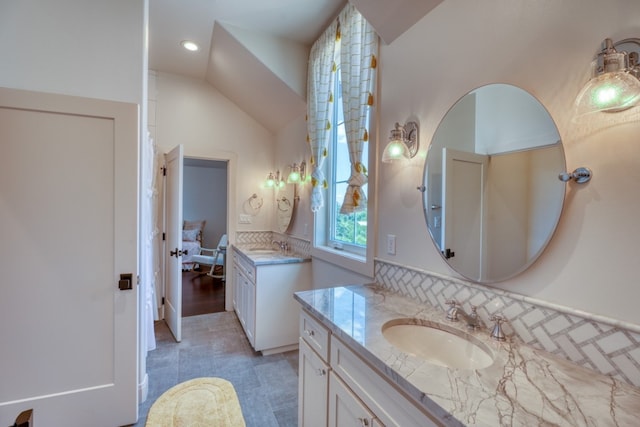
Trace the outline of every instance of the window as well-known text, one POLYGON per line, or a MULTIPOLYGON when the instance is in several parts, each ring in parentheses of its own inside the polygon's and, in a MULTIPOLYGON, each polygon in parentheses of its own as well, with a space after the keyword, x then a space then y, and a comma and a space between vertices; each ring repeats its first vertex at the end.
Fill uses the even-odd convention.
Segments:
POLYGON ((312 254, 322 260, 368 277, 373 277, 373 208, 370 200, 375 190, 375 162, 370 162, 368 142, 376 137, 370 133, 372 112, 375 108, 375 81, 377 62, 378 38, 373 29, 352 5, 348 4, 311 48, 309 66, 309 80, 307 101, 308 111, 308 138, 312 153, 311 162, 314 168, 312 181, 311 210, 315 212, 312 254), (342 99, 342 85, 349 98, 342 99))
MULTIPOLYGON (((331 247, 342 249, 361 255, 365 254, 367 242, 367 210, 348 214, 341 214, 340 211, 348 185, 348 180, 351 173, 351 167, 344 123, 343 107, 340 83, 340 70, 338 66, 335 80, 333 109, 332 130, 330 138, 330 150, 332 154, 327 161, 329 170, 328 179, 329 187, 327 207, 328 221, 329 226, 327 232, 326 240, 331 247)), ((368 164, 368 144, 365 144, 362 162, 366 168, 368 164)), ((362 187, 364 193, 367 195, 368 185, 362 187)))

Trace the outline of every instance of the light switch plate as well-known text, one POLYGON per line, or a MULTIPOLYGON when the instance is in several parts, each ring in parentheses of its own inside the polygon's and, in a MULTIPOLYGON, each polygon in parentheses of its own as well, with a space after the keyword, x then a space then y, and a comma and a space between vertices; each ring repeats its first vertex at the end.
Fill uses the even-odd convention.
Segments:
POLYGON ((388 236, 387 234, 387 254, 390 255, 396 255, 396 236, 394 235, 389 234, 388 236))
POLYGON ((242 224, 250 224, 251 222, 251 216, 247 214, 240 214, 239 219, 239 223, 242 224))

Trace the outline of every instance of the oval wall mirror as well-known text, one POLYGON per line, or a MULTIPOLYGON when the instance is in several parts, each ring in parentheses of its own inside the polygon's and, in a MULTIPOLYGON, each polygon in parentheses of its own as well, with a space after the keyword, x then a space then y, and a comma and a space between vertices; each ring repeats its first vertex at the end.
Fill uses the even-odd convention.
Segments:
POLYGON ((478 283, 488 283, 502 281, 513 277, 527 269, 541 254, 553 235, 562 211, 566 184, 558 179, 558 174, 566 170, 564 152, 558 131, 550 115, 538 100, 522 89, 504 84, 491 84, 472 91, 456 102, 447 113, 437 128, 428 151, 423 176, 423 208, 428 229, 434 243, 449 266, 465 278, 478 283))
POLYGON ((291 223, 296 203, 296 184, 285 184, 278 192, 275 205, 276 209, 276 214, 277 228, 279 232, 284 233, 288 231, 291 223))

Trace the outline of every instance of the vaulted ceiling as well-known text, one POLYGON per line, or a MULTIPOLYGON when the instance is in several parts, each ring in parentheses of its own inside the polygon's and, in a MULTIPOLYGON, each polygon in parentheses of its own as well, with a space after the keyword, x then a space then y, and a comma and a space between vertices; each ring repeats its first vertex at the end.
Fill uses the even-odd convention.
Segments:
MULTIPOLYGON (((208 82, 266 128, 275 133, 305 110, 306 87, 306 63, 310 46, 345 5, 344 0, 149 0, 149 69, 186 76, 208 82), (182 40, 192 40, 201 47, 197 52, 189 52, 180 45, 182 40)), ((443 0, 352 0, 352 2, 374 27, 385 43, 389 44, 443 0)))

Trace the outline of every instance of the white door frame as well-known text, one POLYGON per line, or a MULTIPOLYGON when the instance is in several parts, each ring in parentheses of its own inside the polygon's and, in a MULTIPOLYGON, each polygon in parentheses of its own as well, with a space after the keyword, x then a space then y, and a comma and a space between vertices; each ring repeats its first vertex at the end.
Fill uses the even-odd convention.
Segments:
MULTIPOLYGON (((227 229, 229 246, 236 242, 237 194, 236 190, 237 186, 237 153, 216 149, 212 147, 211 149, 194 149, 184 145, 184 157, 195 159, 227 162, 227 229)), ((233 311, 233 276, 227 273, 225 285, 225 311, 233 311)), ((166 278, 163 272, 162 282, 163 296, 166 294, 166 278)), ((226 257, 225 271, 229 272, 231 263, 230 261, 231 257, 226 257)), ((165 243, 164 251, 169 250, 165 243)), ((162 315, 164 319, 164 308, 162 308, 162 315)), ((163 260, 166 255, 163 252, 163 260)))

